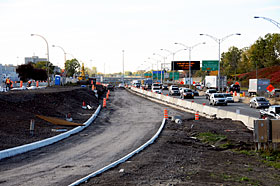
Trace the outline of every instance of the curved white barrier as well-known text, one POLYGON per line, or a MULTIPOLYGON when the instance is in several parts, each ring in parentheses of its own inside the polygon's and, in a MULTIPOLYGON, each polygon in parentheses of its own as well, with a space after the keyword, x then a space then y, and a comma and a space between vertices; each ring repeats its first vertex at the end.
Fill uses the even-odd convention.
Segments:
POLYGON ((86 181, 91 178, 95 177, 95 176, 104 172, 109 169, 114 167, 121 163, 125 162, 126 160, 130 158, 137 153, 138 153, 148 146, 149 145, 153 143, 158 137, 162 130, 165 124, 165 119, 163 119, 162 123, 159 129, 155 135, 148 141, 144 144, 132 152, 120 159, 98 170, 94 172, 83 178, 82 178, 71 184, 68 186, 73 186, 78 185, 86 181))
POLYGON ((101 108, 101 105, 99 105, 99 106, 93 115, 84 123, 86 125, 84 126, 80 126, 73 129, 69 131, 50 138, 49 138, 39 141, 24 145, 8 149, 0 151, 0 160, 4 158, 10 157, 19 154, 23 153, 36 149, 52 144, 68 137, 71 135, 79 132, 90 125, 92 123, 99 113, 101 108))

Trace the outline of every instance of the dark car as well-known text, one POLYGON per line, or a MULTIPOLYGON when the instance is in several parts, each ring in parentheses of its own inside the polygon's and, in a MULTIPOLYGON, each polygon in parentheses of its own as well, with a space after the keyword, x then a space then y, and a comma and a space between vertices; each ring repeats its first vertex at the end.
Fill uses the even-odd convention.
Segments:
POLYGON ((197 90, 193 90, 192 88, 192 92, 194 93, 194 96, 199 96, 199 92, 197 90))
POLYGON ((107 90, 115 91, 114 90, 114 86, 110 84, 107 85, 107 90))
POLYGON ((229 91, 232 92, 230 91, 235 92, 235 90, 238 94, 240 91, 240 85, 236 84, 232 84, 231 86, 230 84, 229 91))
POLYGON ((164 85, 166 84, 162 85, 162 90, 168 90, 168 85, 164 85))

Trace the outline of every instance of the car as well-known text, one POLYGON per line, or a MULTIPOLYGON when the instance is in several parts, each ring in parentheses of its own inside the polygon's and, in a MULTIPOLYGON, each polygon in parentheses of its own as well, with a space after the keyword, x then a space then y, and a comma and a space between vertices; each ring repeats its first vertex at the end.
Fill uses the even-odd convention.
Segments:
POLYGON ((203 89, 201 85, 197 84, 195 85, 196 89, 201 90, 203 89))
POLYGON ((164 84, 162 86, 162 90, 168 90, 168 85, 164 84))
POLYGON ((179 89, 177 85, 171 85, 169 88, 169 95, 180 95, 179 89))
POLYGON ((211 94, 216 93, 217 93, 217 90, 215 89, 207 89, 205 93, 206 97, 206 99, 208 99, 209 101, 211 94))
POLYGON ((118 86, 118 88, 123 88, 124 90, 125 87, 123 83, 120 83, 118 86))
POLYGON ((240 85, 238 84, 231 84, 228 88, 229 91, 232 92, 230 91, 235 92, 235 90, 238 94, 240 91, 240 85))
POLYGON ((194 94, 192 90, 187 88, 184 88, 180 93, 180 98, 182 99, 189 98, 193 99, 194 98, 194 94))
POLYGON ((199 92, 197 90, 193 90, 192 88, 192 90, 194 94, 194 96, 199 96, 199 92))
POLYGON ((227 105, 227 100, 223 93, 212 93, 210 97, 210 98, 209 104, 211 105, 215 105, 213 106, 218 105, 227 105))
POLYGON ((147 90, 153 89, 152 88, 152 84, 145 84, 145 85, 144 89, 147 90))
POLYGON ((152 92, 161 94, 162 92, 162 90, 160 86, 152 86, 151 92, 152 90, 152 92))
POLYGON ((253 97, 250 101, 249 107, 250 106, 252 108, 267 108, 271 105, 268 100, 264 97, 253 97))
POLYGON ((228 103, 234 103, 233 95, 229 93, 224 93, 224 95, 226 98, 228 103))
POLYGON ((106 88, 107 88, 107 90, 115 91, 114 90, 114 86, 110 84, 108 84, 106 88))
POLYGON ((183 89, 188 89, 185 87, 180 87, 179 90, 180 94, 185 90, 183 89))
POLYGON ((260 119, 278 119, 279 121, 280 117, 280 105, 272 105, 274 106, 270 106, 268 109, 262 110, 260 110, 260 119))

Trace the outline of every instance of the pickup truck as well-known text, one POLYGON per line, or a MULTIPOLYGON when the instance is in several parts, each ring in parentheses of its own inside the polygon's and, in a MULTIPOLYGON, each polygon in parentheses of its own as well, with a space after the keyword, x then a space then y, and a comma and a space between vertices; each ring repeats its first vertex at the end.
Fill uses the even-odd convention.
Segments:
POLYGON ((260 110, 260 118, 263 119, 267 119, 265 118, 272 119, 280 119, 280 105, 272 105, 274 106, 270 106, 268 109, 262 110, 260 110))

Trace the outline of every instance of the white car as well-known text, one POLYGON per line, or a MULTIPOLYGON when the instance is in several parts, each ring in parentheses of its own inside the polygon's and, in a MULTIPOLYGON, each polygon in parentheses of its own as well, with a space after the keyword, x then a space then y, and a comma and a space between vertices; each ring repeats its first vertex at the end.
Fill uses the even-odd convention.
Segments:
POLYGON ((160 86, 152 86, 152 87, 151 91, 155 93, 161 94, 162 92, 162 90, 160 86))
POLYGON ((233 95, 229 93, 224 93, 224 95, 226 98, 228 103, 234 103, 233 95))
POLYGON ((209 105, 210 103, 210 105, 214 105, 214 106, 216 105, 220 105, 218 104, 223 105, 227 105, 227 100, 223 93, 212 93, 210 97, 209 105))
POLYGON ((124 84, 122 83, 121 83, 117 86, 120 88, 125 88, 124 84))
POLYGON ((215 89, 207 89, 205 93, 206 97, 206 99, 210 100, 210 98, 211 94, 216 93, 217 93, 217 90, 215 89))
POLYGON ((179 90, 180 94, 184 92, 185 89, 188 89, 184 87, 180 87, 179 90))

